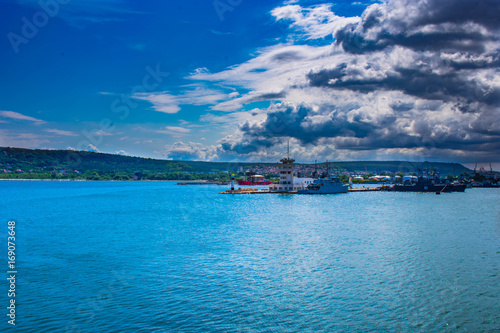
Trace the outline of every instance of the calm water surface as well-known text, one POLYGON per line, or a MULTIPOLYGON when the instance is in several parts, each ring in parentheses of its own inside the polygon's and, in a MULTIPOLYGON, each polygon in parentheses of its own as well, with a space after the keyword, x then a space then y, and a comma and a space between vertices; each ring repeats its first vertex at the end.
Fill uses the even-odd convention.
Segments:
MULTIPOLYGON (((218 195, 228 186, 177 186, 172 182, 57 182, 1 181, 0 186, 0 236, 1 240, 0 265, 3 276, 7 276, 7 221, 16 220, 17 243, 16 332, 385 332, 500 332, 500 189, 467 189, 465 193, 436 194, 374 192, 319 196, 281 195, 218 195)), ((3 310, 0 331, 7 330, 8 283, 3 282, 0 300, 3 310)))

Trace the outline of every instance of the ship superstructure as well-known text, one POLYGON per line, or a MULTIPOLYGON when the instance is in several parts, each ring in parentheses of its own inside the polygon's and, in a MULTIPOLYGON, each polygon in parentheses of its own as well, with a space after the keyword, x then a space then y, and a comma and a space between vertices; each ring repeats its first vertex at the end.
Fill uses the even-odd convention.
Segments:
POLYGON ((327 162, 327 169, 326 176, 324 173, 323 177, 316 179, 311 183, 306 186, 303 190, 299 190, 297 194, 326 194, 347 193, 349 188, 349 184, 344 184, 339 177, 335 177, 330 174, 328 164, 327 162))

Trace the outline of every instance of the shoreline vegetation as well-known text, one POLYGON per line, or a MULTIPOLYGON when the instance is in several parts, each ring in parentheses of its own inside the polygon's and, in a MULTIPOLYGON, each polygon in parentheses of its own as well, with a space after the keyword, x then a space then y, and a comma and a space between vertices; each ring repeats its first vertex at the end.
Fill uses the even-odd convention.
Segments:
POLYGON ((60 181, 58 182, 65 181, 100 181, 98 182, 111 181, 116 182, 120 181, 125 182, 155 182, 159 181, 166 182, 203 182, 205 181, 210 182, 209 180, 203 179, 184 181, 186 180, 154 180, 146 179, 136 180, 132 179, 118 180, 112 180, 114 179, 109 180, 99 179, 100 180, 88 179, 37 179, 15 178, 0 178, 0 181, 60 181))
MULTIPOLYGON (((238 179, 243 179, 248 171, 262 175, 268 179, 275 181, 279 179, 276 163, 240 162, 216 162, 164 160, 82 151, 32 149, 0 147, 0 180, 38 180, 42 181, 63 180, 85 181, 89 180, 106 181, 177 181, 181 182, 192 181, 229 181, 232 174, 238 179)), ((458 163, 433 162, 387 161, 356 161, 354 162, 328 162, 328 168, 331 172, 340 176, 344 182, 351 176, 357 175, 363 178, 357 181, 353 179, 353 183, 379 183, 368 178, 374 175, 394 175, 415 174, 420 170, 435 170, 443 177, 454 177, 464 174, 469 174, 473 171, 458 163)), ((311 177, 315 171, 319 174, 326 172, 327 167, 326 163, 311 164, 295 163, 296 173, 302 177, 311 177)))

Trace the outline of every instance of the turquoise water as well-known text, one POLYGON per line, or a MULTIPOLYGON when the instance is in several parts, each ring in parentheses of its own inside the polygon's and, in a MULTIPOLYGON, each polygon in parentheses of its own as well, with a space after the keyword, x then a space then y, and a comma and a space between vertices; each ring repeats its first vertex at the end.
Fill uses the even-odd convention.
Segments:
MULTIPOLYGON (((463 332, 500 331, 500 189, 467 189, 465 193, 441 194, 374 192, 318 196, 264 194, 260 195, 218 195, 228 186, 178 186, 171 182, 54 182, 2 181, 0 185, 0 236, 1 240, 0 265, 3 276, 7 276, 7 221, 16 220, 16 259, 18 272, 16 283, 16 332, 383 332, 463 332)), ((8 283, 3 282, 0 300, 3 311, 0 331, 7 329, 8 283)))

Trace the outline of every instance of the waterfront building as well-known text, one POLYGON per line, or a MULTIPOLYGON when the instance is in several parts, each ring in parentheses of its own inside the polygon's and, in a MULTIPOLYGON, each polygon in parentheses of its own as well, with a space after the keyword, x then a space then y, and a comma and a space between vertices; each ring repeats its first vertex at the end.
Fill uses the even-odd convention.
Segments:
POLYGON ((305 188, 309 183, 313 182, 314 178, 294 177, 294 164, 295 160, 289 157, 289 148, 288 146, 287 153, 287 157, 280 160, 281 164, 277 164, 276 168, 280 176, 279 182, 276 184, 269 184, 269 191, 274 192, 291 192, 301 190, 305 188))

